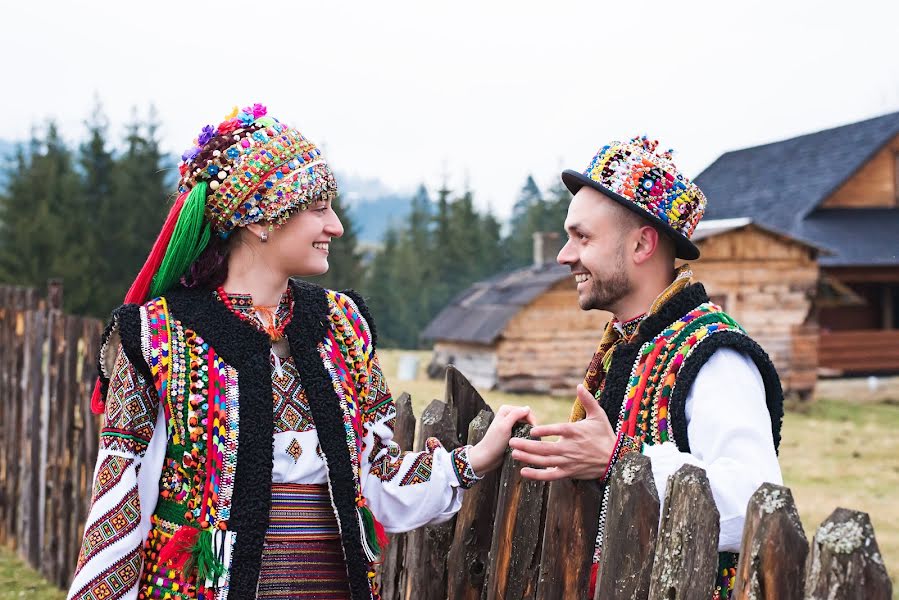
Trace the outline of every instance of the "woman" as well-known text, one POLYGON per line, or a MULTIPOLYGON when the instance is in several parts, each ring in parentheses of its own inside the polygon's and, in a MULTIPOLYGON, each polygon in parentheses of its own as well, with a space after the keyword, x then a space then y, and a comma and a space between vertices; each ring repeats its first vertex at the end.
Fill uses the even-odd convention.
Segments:
POLYGON ((405 453, 391 440, 396 408, 375 354, 376 332, 363 301, 352 292, 339 293, 289 279, 327 271, 329 242, 344 232, 331 206, 337 185, 319 150, 299 132, 266 115, 266 109, 258 104, 230 114, 218 127, 206 126, 182 159, 178 197, 144 267, 105 332, 100 355, 101 376, 91 404, 104 418, 91 509, 69 598, 377 598, 372 567, 386 541, 384 531, 404 531, 450 518, 460 507, 462 491, 499 464, 515 421, 532 419, 527 408, 502 407, 481 443, 448 452, 433 438, 422 453, 405 453))

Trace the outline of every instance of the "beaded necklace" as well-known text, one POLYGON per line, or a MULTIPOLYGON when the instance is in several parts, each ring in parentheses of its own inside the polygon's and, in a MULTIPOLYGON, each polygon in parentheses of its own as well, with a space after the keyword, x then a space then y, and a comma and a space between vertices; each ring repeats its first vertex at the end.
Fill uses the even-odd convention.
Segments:
POLYGON ((293 303, 292 292, 288 286, 286 296, 287 311, 283 318, 278 315, 278 308, 285 303, 284 299, 278 306, 258 306, 252 304, 252 299, 248 296, 246 300, 239 298, 240 307, 236 306, 232 299, 220 285, 215 291, 217 298, 234 314, 239 318, 251 324, 256 328, 268 335, 271 341, 271 356, 277 378, 283 378, 282 359, 289 356, 289 348, 284 337, 284 332, 291 320, 293 303))
MULTIPOLYGON (((284 318, 279 317, 277 313, 278 306, 251 305, 242 308, 251 309, 256 318, 251 318, 247 313, 235 307, 234 303, 223 287, 219 286, 215 291, 218 299, 233 313, 241 319, 251 324, 268 335, 273 343, 280 341, 284 338, 284 332, 291 320, 292 312, 290 309, 284 318)), ((287 288, 287 306, 292 306, 293 301, 290 288, 287 288)))

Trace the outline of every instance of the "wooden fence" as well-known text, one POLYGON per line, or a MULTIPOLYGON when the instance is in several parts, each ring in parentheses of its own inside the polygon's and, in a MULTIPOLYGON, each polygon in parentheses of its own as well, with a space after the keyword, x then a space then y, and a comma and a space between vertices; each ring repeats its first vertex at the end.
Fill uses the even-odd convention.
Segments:
POLYGON ((99 443, 98 419, 90 412, 89 399, 96 372, 95 360, 103 324, 97 319, 70 316, 62 313, 62 285, 58 282, 50 282, 46 299, 39 297, 35 290, 0 286, 0 467, 0 542, 17 550, 19 555, 57 586, 67 587, 75 566, 91 493, 93 470, 99 443))
MULTIPOLYGON (((0 542, 12 547, 47 578, 64 589, 68 584, 77 559, 98 447, 98 420, 90 413, 88 399, 95 375, 95 356, 103 323, 95 319, 68 316, 61 313, 61 286, 52 283, 46 301, 30 289, 0 288, 0 542)), ((451 521, 391 537, 379 575, 383 600, 554 600, 586 598, 602 492, 594 482, 561 481, 550 484, 522 479, 519 464, 508 455, 502 466, 466 493, 461 510, 451 521)), ((707 600, 713 596, 719 518, 704 471, 686 466, 672 476, 663 504, 657 496, 648 457, 630 454, 621 460, 612 480, 604 549, 595 599, 707 600)), ((823 523, 809 546, 788 488, 764 484, 749 504, 738 573, 736 599, 891 599, 891 587, 869 519, 864 513, 839 508, 823 523)), ((456 369, 447 370, 446 398, 427 405, 416 425, 409 394, 399 396, 395 436, 402 447, 422 449, 427 437, 437 437, 448 449, 480 440, 494 415, 479 394, 456 369)), ((527 436, 529 427, 520 425, 515 435, 527 436)))
MULTIPOLYGON (((557 481, 550 484, 522 479, 518 462, 507 455, 503 465, 467 492, 460 511, 451 521, 393 537, 380 574, 383 600, 447 599, 454 600, 562 600, 586 598, 602 494, 596 482, 557 481)), ((628 454, 618 464, 612 478, 602 557, 594 600, 711 600, 716 577, 719 516, 705 471, 687 464, 670 478, 663 503, 659 500, 648 456, 628 454)), ((892 588, 867 514, 839 508, 820 526, 810 546, 804 532, 789 488, 765 483, 754 493, 748 507, 734 597, 741 600, 848 599, 891 600, 892 588)), ((475 389, 451 366, 447 373, 446 401, 435 400, 422 412, 416 436, 410 398, 406 394, 398 400, 397 435, 401 443, 422 447, 426 437, 435 436, 448 448, 480 440, 494 416, 475 389)), ((521 425, 515 435, 526 436, 529 426, 521 425)))

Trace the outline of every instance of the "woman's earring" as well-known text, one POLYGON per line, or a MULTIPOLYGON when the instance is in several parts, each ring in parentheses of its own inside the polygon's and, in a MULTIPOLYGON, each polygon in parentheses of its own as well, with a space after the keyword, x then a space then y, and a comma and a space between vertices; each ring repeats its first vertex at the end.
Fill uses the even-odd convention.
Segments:
POLYGON ((268 232, 266 231, 262 231, 259 236, 262 243, 266 243, 268 240, 268 232))

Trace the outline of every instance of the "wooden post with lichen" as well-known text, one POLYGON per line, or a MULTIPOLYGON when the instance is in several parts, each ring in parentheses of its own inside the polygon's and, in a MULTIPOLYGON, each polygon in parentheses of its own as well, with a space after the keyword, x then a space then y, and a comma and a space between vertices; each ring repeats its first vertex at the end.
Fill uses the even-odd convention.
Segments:
POLYGON ((649 596, 650 600, 687 600, 713 597, 718 558, 717 548, 720 528, 719 517, 705 470, 685 463, 668 480, 657 544, 656 556, 653 564, 649 596))
MULTIPOLYGON (((402 577, 404 572, 404 560, 408 534, 391 534, 389 538, 389 543, 382 557, 383 561, 379 573, 380 594, 383 600, 401 600, 403 587, 402 577)), ((396 401, 396 417, 394 431, 394 441, 404 450, 411 449, 413 445, 416 423, 409 393, 402 393, 396 401)))
MULTIPOLYGON (((533 599, 536 593, 544 518, 544 510, 546 486, 544 482, 525 479, 520 474, 522 464, 511 457, 511 452, 507 451, 501 471, 494 532, 491 544, 489 572, 485 600, 516 600, 533 599)), ((513 437, 529 437, 531 426, 520 424, 513 429, 513 437)))
POLYGON ((822 524, 815 534, 808 560, 805 598, 809 600, 890 600, 892 596, 892 585, 879 550, 869 516, 865 513, 838 507, 822 524))
MULTIPOLYGON (((447 562, 448 580, 447 597, 456 600, 480 600, 486 579, 490 550, 494 528, 494 520, 500 475, 498 469, 486 474, 472 489, 466 492, 461 508, 456 517, 456 526, 452 545, 449 550, 447 562)), ((475 444, 482 439, 494 417, 493 411, 482 410, 469 426, 467 439, 469 444, 475 444)))
POLYGON ((616 465, 609 482, 609 502, 605 524, 603 550, 601 556, 594 599, 615 600, 644 599, 648 597, 659 524, 660 503, 652 472, 650 458, 638 453, 628 453, 616 465))
POLYGON ((751 497, 748 504, 733 595, 733 600, 802 600, 805 578, 805 564, 808 551, 808 543, 791 492, 788 488, 765 482, 751 497))

